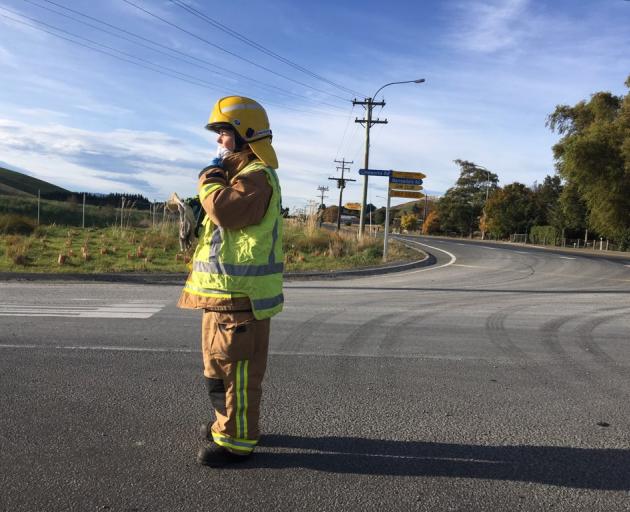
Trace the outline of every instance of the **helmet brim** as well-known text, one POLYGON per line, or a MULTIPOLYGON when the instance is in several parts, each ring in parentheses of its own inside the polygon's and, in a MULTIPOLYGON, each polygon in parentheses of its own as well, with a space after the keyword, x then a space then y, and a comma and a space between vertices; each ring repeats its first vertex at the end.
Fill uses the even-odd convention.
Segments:
POLYGON ((267 137, 268 138, 261 139, 257 141, 249 142, 248 143, 250 147, 256 156, 266 165, 274 169, 278 169, 278 162, 276 154, 274 149, 271 144, 271 139, 267 137))
POLYGON ((213 123, 210 123, 205 126, 206 129, 213 132, 218 133, 219 133, 219 131, 223 129, 227 129, 236 132, 235 128, 229 123, 227 122, 217 122, 213 123))

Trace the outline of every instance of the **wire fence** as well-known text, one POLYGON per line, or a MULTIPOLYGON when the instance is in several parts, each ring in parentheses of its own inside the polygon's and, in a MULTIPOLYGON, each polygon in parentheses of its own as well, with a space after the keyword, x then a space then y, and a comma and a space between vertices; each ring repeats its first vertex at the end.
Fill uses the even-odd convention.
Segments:
POLYGON ((65 200, 52 200, 29 196, 0 195, 0 215, 7 216, 15 216, 27 219, 37 225, 59 225, 77 227, 97 227, 146 228, 178 221, 178 216, 167 209, 164 202, 153 202, 140 205, 133 199, 121 197, 119 205, 109 204, 95 204, 100 201, 92 200, 84 195, 72 196, 65 200))

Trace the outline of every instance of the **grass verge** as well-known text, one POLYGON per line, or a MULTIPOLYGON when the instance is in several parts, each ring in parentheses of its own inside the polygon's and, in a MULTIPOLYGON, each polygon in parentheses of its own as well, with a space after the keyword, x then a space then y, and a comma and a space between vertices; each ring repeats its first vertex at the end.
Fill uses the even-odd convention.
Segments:
MULTIPOLYGON (((185 272, 192 253, 182 254, 179 250, 177 227, 171 224, 160 228, 88 228, 84 229, 55 226, 42 226, 34 228, 31 234, 9 233, 0 234, 0 272, 82 273, 159 272, 185 272)), ((285 253, 285 271, 322 271, 348 269, 380 265, 382 261, 382 239, 366 237, 359 241, 355 233, 345 232, 336 233, 290 219, 285 221, 284 249, 285 253)), ((418 259, 418 253, 392 240, 389 251, 390 261, 409 261, 418 259)))

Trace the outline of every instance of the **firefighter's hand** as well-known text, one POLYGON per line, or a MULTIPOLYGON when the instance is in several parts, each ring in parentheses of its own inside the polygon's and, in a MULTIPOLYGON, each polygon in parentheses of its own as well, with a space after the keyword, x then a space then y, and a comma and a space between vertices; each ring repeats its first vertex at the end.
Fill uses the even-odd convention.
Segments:
POLYGON ((217 176, 225 177, 225 174, 222 168, 222 158, 216 157, 211 161, 209 165, 200 172, 198 177, 201 178, 202 176, 212 174, 213 172, 217 173, 217 176))

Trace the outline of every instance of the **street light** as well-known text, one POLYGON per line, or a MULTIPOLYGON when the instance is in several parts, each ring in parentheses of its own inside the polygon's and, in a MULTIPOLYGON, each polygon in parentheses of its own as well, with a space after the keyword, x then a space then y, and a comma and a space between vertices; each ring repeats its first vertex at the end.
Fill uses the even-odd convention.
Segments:
MULTIPOLYGON (((487 204, 488 199, 490 182, 490 171, 486 168, 484 166, 480 166, 475 164, 475 166, 479 169, 486 171, 487 176, 486 185, 486 196, 485 201, 487 204)), ((485 208, 485 203, 484 206, 485 208)))
MULTIPOLYGON (((391 85, 413 83, 419 84, 425 82, 424 78, 412 80, 391 82, 382 86, 376 91, 372 97, 368 98, 364 102, 353 101, 353 105, 358 104, 367 105, 367 119, 360 121, 358 119, 354 122, 365 122, 366 130, 365 157, 364 160, 364 168, 368 170, 369 166, 370 129, 373 123, 372 119, 372 110, 375 103, 374 100, 380 91, 391 85)), ((368 186, 368 175, 364 175, 363 194, 360 215, 359 237, 363 235, 365 223, 365 214, 368 186)), ((385 105, 384 101, 376 103, 382 106, 385 105)), ((386 121, 382 121, 376 120, 374 123, 378 122, 382 123, 386 123, 386 121)))
MULTIPOLYGON (((490 179, 490 171, 486 168, 484 166, 480 166, 475 164, 475 166, 479 169, 486 171, 487 176, 486 185, 486 196, 483 208, 484 215, 485 214, 485 210, 487 203, 489 195, 490 179)), ((482 240, 485 240, 485 230, 482 230, 482 240)))
POLYGON ((404 81, 400 81, 388 83, 384 85, 376 91, 376 93, 371 98, 375 99, 378 93, 383 89, 388 86, 398 84, 415 83, 419 84, 420 83, 424 83, 426 80, 423 78, 420 79, 404 81))

